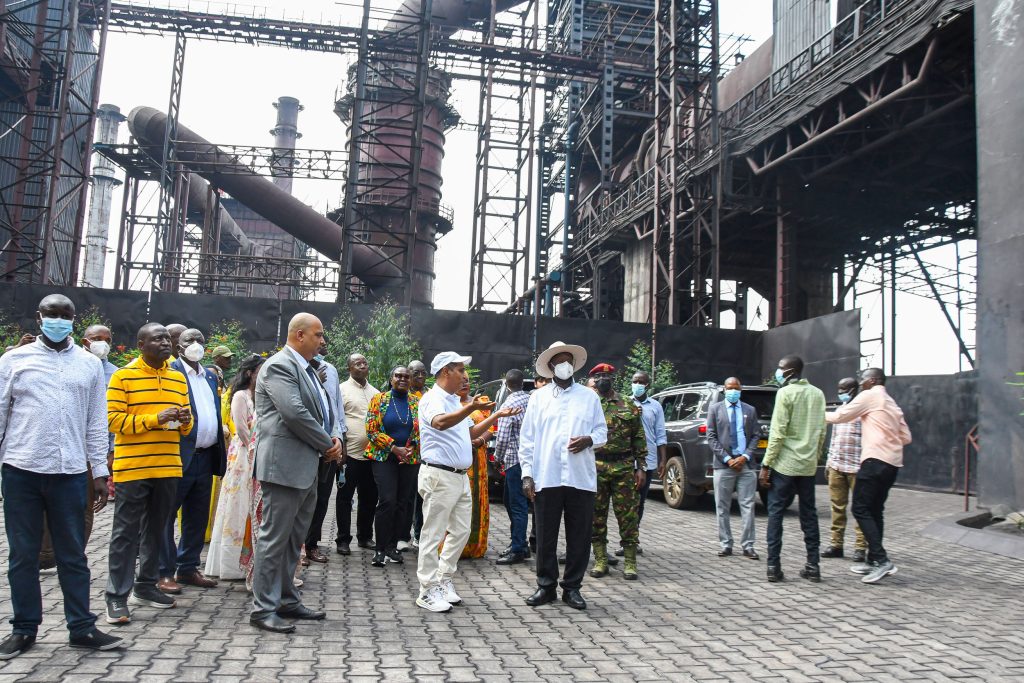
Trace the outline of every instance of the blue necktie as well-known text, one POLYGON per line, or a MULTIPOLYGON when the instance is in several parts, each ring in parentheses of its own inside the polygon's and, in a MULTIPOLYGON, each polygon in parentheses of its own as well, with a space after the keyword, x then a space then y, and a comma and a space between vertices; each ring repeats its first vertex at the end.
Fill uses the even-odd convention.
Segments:
POLYGON ((329 427, 330 423, 330 417, 329 409, 324 404, 322 396, 319 389, 319 379, 312 367, 307 365, 306 370, 313 384, 313 391, 318 401, 321 408, 321 413, 324 417, 324 421, 323 425, 325 430, 329 435, 331 431, 329 427))
POLYGON ((746 446, 746 439, 742 423, 742 415, 738 404, 734 404, 730 407, 734 414, 732 418, 734 433, 734 455, 740 455, 744 454, 746 446))

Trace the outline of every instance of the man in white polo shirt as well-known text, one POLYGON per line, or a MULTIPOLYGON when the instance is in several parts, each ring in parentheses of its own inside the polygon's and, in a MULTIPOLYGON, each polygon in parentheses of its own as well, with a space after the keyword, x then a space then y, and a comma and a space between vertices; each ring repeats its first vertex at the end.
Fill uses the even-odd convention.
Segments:
POLYGON ((452 579, 460 556, 469 536, 472 516, 472 496, 466 473, 472 463, 473 440, 478 439, 486 429, 481 430, 472 424, 470 417, 474 410, 492 410, 495 404, 485 397, 478 397, 463 407, 457 394, 469 381, 465 366, 472 358, 448 351, 437 355, 431 363, 431 372, 435 378, 435 385, 423 395, 419 403, 420 442, 422 466, 418 478, 418 491, 423 500, 423 525, 420 535, 417 574, 419 582, 419 594, 415 604, 434 612, 446 612, 462 601, 454 589, 452 579), (443 540, 444 546, 439 556, 438 549, 443 540))

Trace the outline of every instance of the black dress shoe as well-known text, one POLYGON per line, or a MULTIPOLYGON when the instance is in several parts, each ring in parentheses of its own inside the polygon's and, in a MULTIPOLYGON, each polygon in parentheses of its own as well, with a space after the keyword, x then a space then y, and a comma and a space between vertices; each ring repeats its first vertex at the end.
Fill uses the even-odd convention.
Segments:
POLYGON ((512 565, 522 563, 527 559, 528 555, 524 553, 516 552, 512 552, 502 556, 496 561, 496 565, 512 565))
POLYGON ((578 610, 585 610, 587 606, 586 603, 579 590, 574 589, 572 590, 563 590, 562 600, 571 607, 578 610))
POLYGON ((304 620, 322 620, 326 616, 325 612, 313 610, 301 604, 298 606, 284 610, 278 610, 277 615, 282 618, 304 620))
POLYGON ((6 660, 11 659, 30 649, 35 642, 36 636, 20 634, 10 634, 0 645, 0 660, 6 660))
POLYGON ((819 554, 823 558, 844 558, 844 551, 842 547, 830 546, 824 551, 819 554))
POLYGON ((718 557, 727 557, 732 556, 733 553, 732 548, 725 548, 727 549, 720 550, 718 553, 718 557))
POLYGON ((767 578, 768 582, 779 582, 784 580, 784 574, 780 567, 776 565, 769 565, 767 568, 767 578))
POLYGON ((535 607, 553 602, 557 599, 557 593, 554 587, 550 588, 539 588, 536 592, 526 599, 526 603, 528 606, 535 607))
POLYGON ((754 560, 758 560, 760 559, 758 554, 755 550, 751 549, 743 549, 743 556, 749 559, 754 560))
POLYGON ((816 564, 807 564, 799 573, 800 577, 813 582, 821 582, 820 566, 816 564))
POLYGON ((295 626, 286 621, 276 614, 271 614, 262 618, 250 617, 249 624, 261 630, 276 633, 290 633, 295 631, 295 626))
POLYGON ((69 637, 69 646, 81 649, 87 649, 99 651, 106 651, 119 648, 123 646, 123 640, 119 637, 107 634, 95 628, 93 628, 90 632, 83 635, 69 637))
POLYGON ((855 550, 852 558, 854 563, 861 563, 866 562, 866 550, 855 550))
POLYGON ((345 556, 351 555, 351 552, 349 544, 338 543, 336 546, 336 550, 337 554, 345 556))
POLYGON ((365 541, 357 541, 357 547, 365 549, 375 549, 375 543, 371 540, 367 540, 365 541))

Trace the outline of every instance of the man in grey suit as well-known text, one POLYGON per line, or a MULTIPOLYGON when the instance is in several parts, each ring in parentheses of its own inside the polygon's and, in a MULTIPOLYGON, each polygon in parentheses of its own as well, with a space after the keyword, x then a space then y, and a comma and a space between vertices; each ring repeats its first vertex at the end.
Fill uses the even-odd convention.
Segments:
POLYGON ((310 362, 318 351, 324 328, 315 316, 300 312, 289 321, 287 345, 263 365, 257 379, 255 395, 256 429, 255 476, 262 486, 263 516, 257 535, 253 587, 253 605, 249 624, 263 630, 282 633, 294 632, 294 625, 284 619, 324 619, 324 612, 311 610, 303 604, 292 579, 316 504, 318 472, 321 459, 336 462, 342 455, 342 440, 331 436, 332 419, 328 397, 310 362))
POLYGON ((733 555, 733 540, 730 523, 730 515, 733 493, 737 493, 743 526, 741 541, 744 556, 757 561, 759 557, 754 548, 754 499, 757 487, 757 476, 754 469, 753 456, 759 438, 760 428, 755 408, 741 401, 741 384, 738 378, 730 377, 724 383, 725 400, 711 406, 707 419, 707 438, 713 452, 714 484, 716 511, 721 549, 718 554, 720 558, 733 555))
POLYGON ((339 438, 343 444, 342 457, 338 462, 324 460, 319 465, 317 500, 310 527, 305 540, 306 558, 311 562, 326 563, 330 560, 319 547, 323 525, 332 495, 339 466, 346 456, 344 445, 347 428, 343 413, 339 412, 342 405, 339 374, 335 366, 328 362, 325 357, 328 351, 327 341, 325 336, 321 341, 318 352, 311 362, 328 396, 332 418, 332 426, 331 436, 339 438))

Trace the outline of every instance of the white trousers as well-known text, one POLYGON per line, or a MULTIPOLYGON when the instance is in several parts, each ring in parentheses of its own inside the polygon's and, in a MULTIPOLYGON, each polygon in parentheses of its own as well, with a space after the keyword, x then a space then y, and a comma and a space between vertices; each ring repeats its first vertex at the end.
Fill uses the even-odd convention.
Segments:
POLYGON ((472 498, 468 476, 464 474, 457 474, 424 464, 420 469, 418 477, 418 491, 423 501, 423 525, 420 533, 417 572, 421 595, 433 586, 455 574, 458 560, 470 536, 472 517, 472 498), (439 556, 438 549, 443 541, 444 545, 439 556))

